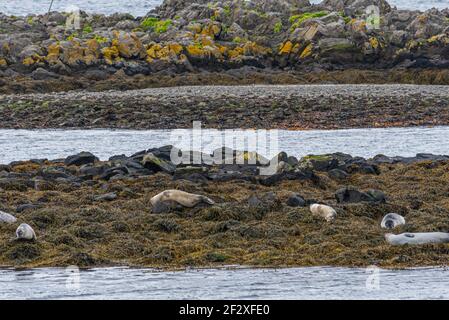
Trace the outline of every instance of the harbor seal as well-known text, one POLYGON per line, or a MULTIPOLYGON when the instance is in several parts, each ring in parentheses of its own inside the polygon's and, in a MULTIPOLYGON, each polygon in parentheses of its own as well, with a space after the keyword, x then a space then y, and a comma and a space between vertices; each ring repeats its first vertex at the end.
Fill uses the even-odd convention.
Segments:
POLYGON ((398 226, 400 225, 404 225, 405 223, 405 218, 402 216, 396 213, 389 213, 383 217, 381 224, 381 228, 389 229, 393 229, 398 226))
POLYGON ((36 240, 36 235, 32 227, 25 223, 23 223, 17 228, 16 233, 16 235, 17 239, 22 240, 36 240))
POLYGON ((166 190, 153 197, 150 201, 154 208, 158 203, 163 202, 172 201, 177 203, 185 207, 191 208, 202 202, 212 205, 216 203, 211 199, 205 196, 201 195, 193 194, 178 190, 166 190))
POLYGON ((11 224, 16 222, 18 220, 14 216, 8 213, 0 211, 0 223, 9 223, 11 224))
POLYGON ((337 214, 335 210, 331 207, 326 205, 318 204, 314 204, 310 205, 310 210, 312 214, 322 217, 327 221, 329 222, 335 219, 335 218, 337 214))
POLYGON ((440 243, 449 243, 449 233, 437 232, 431 232, 427 233, 404 233, 396 235, 389 233, 385 234, 385 238, 388 243, 392 245, 398 245, 413 244, 417 245, 421 244, 440 243))

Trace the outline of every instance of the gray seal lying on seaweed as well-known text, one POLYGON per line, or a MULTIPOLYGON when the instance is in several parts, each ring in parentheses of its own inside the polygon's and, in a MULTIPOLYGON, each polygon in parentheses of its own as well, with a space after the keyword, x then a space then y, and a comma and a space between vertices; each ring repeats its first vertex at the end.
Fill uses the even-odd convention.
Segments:
POLYGON ((178 190, 167 190, 162 192, 151 198, 150 202, 154 206, 160 202, 172 201, 177 203, 185 207, 191 208, 202 202, 212 205, 216 203, 211 199, 205 196, 201 195, 193 194, 178 190))
POLYGON ((319 216, 323 218, 327 221, 329 222, 335 219, 335 218, 337 214, 335 210, 331 207, 326 205, 318 204, 313 204, 311 205, 310 206, 310 210, 312 214, 319 216))
POLYGON ((8 213, 0 211, 0 224, 1 222, 6 223, 15 223, 17 221, 16 217, 8 213))
POLYGON ((385 234, 385 238, 388 243, 392 245, 398 245, 413 244, 417 245, 421 244, 440 243, 449 243, 449 233, 437 232, 431 232, 427 233, 405 233, 396 235, 392 234, 385 234))
POLYGON ((36 240, 36 235, 32 227, 25 223, 23 223, 17 228, 16 232, 16 236, 18 240, 36 240))
POLYGON ((400 225, 404 225, 405 223, 405 218, 402 216, 396 213, 388 213, 388 214, 384 216, 381 223, 381 227, 387 229, 393 229, 398 226, 400 225))

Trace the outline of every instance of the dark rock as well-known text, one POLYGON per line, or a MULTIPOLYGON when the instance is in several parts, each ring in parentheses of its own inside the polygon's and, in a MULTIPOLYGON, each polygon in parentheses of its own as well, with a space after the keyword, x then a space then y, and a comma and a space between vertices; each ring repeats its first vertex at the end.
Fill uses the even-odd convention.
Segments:
POLYGON ((299 164, 299 160, 295 157, 294 156, 290 156, 288 157, 286 162, 291 166, 294 167, 298 165, 299 164))
POLYGON ((152 153, 147 153, 143 158, 142 163, 145 168, 152 170, 156 172, 161 171, 171 174, 175 173, 176 167, 173 163, 172 163, 168 161, 161 158, 159 158, 152 153))
POLYGON ((311 155, 309 156, 303 157, 300 161, 300 166, 303 168, 309 168, 318 171, 328 171, 337 168, 339 164, 339 160, 335 157, 332 155, 311 155))
POLYGON ((328 174, 331 179, 338 180, 342 180, 346 179, 349 175, 348 173, 342 170, 338 169, 333 169, 329 171, 328 174))
POLYGON ((369 190, 366 192, 362 192, 351 186, 347 186, 336 191, 335 196, 338 203, 348 203, 369 202, 373 202, 386 203, 386 197, 384 193, 378 190, 369 190))
POLYGON ((60 76, 52 72, 50 72, 42 68, 37 68, 36 70, 32 72, 31 77, 35 80, 43 80, 54 79, 59 77, 60 76))
POLYGON ((64 162, 66 166, 74 165, 79 166, 87 164, 93 164, 94 162, 99 160, 99 159, 89 152, 81 152, 81 153, 67 157, 64 162))
POLYGON ((367 193, 361 192, 353 187, 349 186, 350 187, 345 187, 340 189, 336 191, 335 196, 336 199, 338 203, 356 203, 364 201, 374 201, 374 199, 369 195, 367 193))
POLYGON ((108 193, 103 195, 95 196, 94 199, 96 201, 112 201, 116 199, 117 199, 117 194, 113 192, 112 193, 108 193))
POLYGON ((249 207, 256 207, 263 206, 263 203, 257 196, 253 195, 249 197, 247 201, 249 207))
POLYGON ((21 213, 25 211, 38 209, 38 208, 42 207, 42 204, 22 204, 17 207, 16 210, 17 213, 21 213))
POLYGON ((106 180, 110 180, 113 177, 119 175, 127 174, 128 172, 129 171, 125 168, 127 167, 114 167, 106 170, 100 177, 100 179, 106 180))
POLYGON ((80 171, 79 171, 81 175, 90 176, 98 176, 104 173, 105 169, 105 167, 104 166, 100 166, 82 165, 84 166, 80 167, 80 171))
POLYGON ((42 169, 40 172, 40 174, 44 179, 49 180, 55 180, 59 178, 67 179, 73 176, 70 175, 72 174, 67 173, 65 168, 61 167, 49 167, 42 169))
POLYGON ((287 201, 287 205, 291 207, 304 207, 306 206, 306 202, 304 198, 297 194, 294 194, 290 196, 287 201))
POLYGON ((371 189, 366 192, 369 196, 371 196, 373 200, 373 201, 382 203, 386 203, 387 199, 386 195, 381 191, 372 189, 371 189))

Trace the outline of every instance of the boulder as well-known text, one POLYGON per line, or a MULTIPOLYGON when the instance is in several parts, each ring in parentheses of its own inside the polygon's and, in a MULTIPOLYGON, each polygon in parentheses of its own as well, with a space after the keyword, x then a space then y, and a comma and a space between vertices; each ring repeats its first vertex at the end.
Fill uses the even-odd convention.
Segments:
POLYGON ((148 153, 143 157, 142 161, 142 165, 146 168, 156 172, 161 171, 171 174, 175 173, 176 167, 173 163, 172 163, 156 156, 152 153, 148 153))
POLYGON ((306 168, 318 171, 327 171, 331 170, 335 168, 339 165, 339 163, 338 159, 337 159, 331 155, 309 155, 300 159, 299 164, 300 168, 306 168))
POLYGON ((333 169, 328 172, 328 176, 332 179, 337 180, 342 180, 346 179, 349 175, 348 173, 342 170, 338 169, 333 169))
POLYGON ((95 201, 112 201, 116 199, 117 199, 117 194, 113 192, 105 194, 102 195, 96 196, 94 198, 95 201))
POLYGON ((305 199, 298 194, 294 194, 290 196, 287 201, 287 205, 291 207, 304 207, 306 206, 306 202, 305 199))
POLYGON ((372 199, 369 195, 363 192, 361 192, 353 187, 345 187, 336 191, 335 196, 336 199, 338 203, 356 203, 364 201, 371 201, 372 199))
POLYGON ((376 190, 370 190, 366 192, 362 192, 351 186, 347 186, 336 191, 335 196, 338 203, 348 203, 371 202, 375 202, 382 203, 386 202, 386 197, 384 193, 380 191, 376 190))
POLYGON ((82 166, 80 165, 92 164, 99 160, 96 156, 89 152, 81 152, 78 154, 67 157, 64 161, 65 165, 69 166, 71 165, 82 166))

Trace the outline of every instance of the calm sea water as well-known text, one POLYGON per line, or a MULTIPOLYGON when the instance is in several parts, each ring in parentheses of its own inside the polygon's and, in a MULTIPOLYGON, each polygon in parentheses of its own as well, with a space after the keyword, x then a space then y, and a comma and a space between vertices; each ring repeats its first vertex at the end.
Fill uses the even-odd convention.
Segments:
MULTIPOLYGON (((142 16, 162 2, 161 0, 133 0, 129 1, 111 0, 54 0, 53 10, 62 11, 70 5, 75 5, 81 9, 90 12, 110 14, 117 12, 124 12, 133 14, 135 16, 142 16)), ((48 10, 51 0, 0 0, 0 12, 13 15, 20 15, 44 13, 48 10)), ((412 9, 425 10, 434 7, 442 9, 449 7, 449 0, 389 0, 390 4, 395 5, 399 8, 404 9, 412 9)), ((321 0, 312 0, 313 3, 319 3, 321 0)))
POLYGON ((59 268, 17 271, 10 269, 0 270, 0 299, 315 299, 449 299, 449 270, 444 268, 427 268, 403 270, 359 269, 324 267, 313 267, 311 268, 271 269, 219 269, 191 270, 172 272, 160 272, 148 269, 111 268, 83 271, 78 275, 59 268))
MULTIPOLYGON (((261 142, 264 137, 271 143, 266 142, 266 148, 253 149, 246 144, 242 146, 237 145, 237 141, 242 143, 248 135, 248 131, 236 130, 230 135, 234 143, 226 143, 225 134, 228 139, 230 131, 208 130, 202 130, 202 151, 210 153, 215 149, 224 145, 231 148, 242 150, 256 150, 261 154, 267 157, 271 157, 281 151, 297 157, 313 154, 322 154, 336 152, 348 153, 354 156, 362 156, 368 158, 381 154, 392 156, 413 156, 419 153, 428 153, 449 155, 449 127, 441 126, 437 127, 387 128, 364 129, 330 130, 293 131, 283 130, 268 133, 260 130, 256 132, 261 142)), ((183 150, 201 150, 200 144, 197 139, 193 145, 189 138, 193 131, 188 129, 171 131, 166 130, 20 130, 0 129, 0 163, 3 164, 18 160, 41 159, 45 158, 52 159, 62 158, 83 151, 90 151, 103 160, 107 160, 110 156, 121 154, 131 155, 138 151, 170 144, 174 145, 183 150)))

